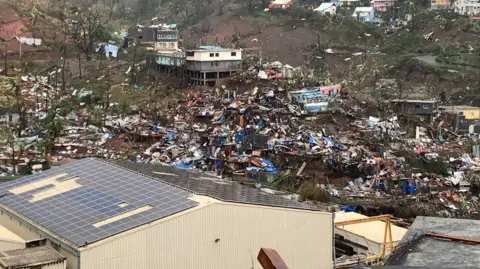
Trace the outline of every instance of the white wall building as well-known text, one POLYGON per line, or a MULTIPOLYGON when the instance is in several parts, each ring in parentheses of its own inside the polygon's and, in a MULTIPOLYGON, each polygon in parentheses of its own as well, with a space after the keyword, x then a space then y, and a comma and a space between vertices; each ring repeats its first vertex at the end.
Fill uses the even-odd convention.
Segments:
POLYGON ((0 225, 19 237, 18 241, 40 239, 67 258, 67 269, 149 269, 153 268, 184 269, 196 268, 229 269, 261 268, 255 257, 262 247, 275 249, 291 268, 313 269, 317 268, 328 269, 333 268, 333 225, 332 214, 313 210, 302 204, 280 197, 262 193, 255 189, 232 182, 210 179, 204 174, 164 167, 126 162, 107 162, 96 159, 84 159, 0 185, 0 225))
POLYGON ((230 49, 213 46, 200 46, 200 49, 186 51, 186 66, 189 72, 189 77, 192 84, 214 86, 221 78, 228 78, 233 73, 242 69, 243 57, 243 51, 240 49, 230 49))
POLYGON ((335 15, 336 13, 336 5, 333 3, 322 3, 320 6, 313 10, 313 11, 317 12, 321 14, 327 15, 335 15))
POLYGON ((472 16, 480 13, 480 2, 477 0, 456 0, 454 3, 454 8, 456 12, 463 15, 472 16))

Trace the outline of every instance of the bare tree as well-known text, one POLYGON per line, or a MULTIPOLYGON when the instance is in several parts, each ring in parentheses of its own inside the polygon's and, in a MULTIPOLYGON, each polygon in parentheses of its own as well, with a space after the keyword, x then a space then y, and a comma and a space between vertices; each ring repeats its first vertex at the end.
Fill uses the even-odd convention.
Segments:
POLYGON ((79 50, 83 52, 88 60, 91 60, 91 55, 94 49, 94 44, 99 41, 109 41, 103 25, 105 23, 107 16, 107 11, 104 5, 98 4, 93 5, 89 6, 84 5, 80 7, 75 7, 71 8, 70 13, 74 21, 72 23, 72 35, 75 44, 79 50))

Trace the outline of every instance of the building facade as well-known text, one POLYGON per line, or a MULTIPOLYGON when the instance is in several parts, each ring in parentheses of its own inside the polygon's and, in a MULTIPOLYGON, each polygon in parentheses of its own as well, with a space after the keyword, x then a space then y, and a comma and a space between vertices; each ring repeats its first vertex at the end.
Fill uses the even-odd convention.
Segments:
POLYGON ((228 49, 212 46, 201 46, 200 49, 186 51, 186 68, 187 68, 191 84, 209 86, 215 85, 220 79, 227 78, 237 71, 242 69, 243 60, 242 49, 228 49))
POLYGON ((66 269, 126 269, 169 268, 173 269, 204 268, 221 269, 225 268, 242 269, 260 266, 255 258, 261 247, 274 248, 292 268, 333 268, 333 223, 332 214, 313 210, 302 204, 277 196, 259 193, 254 189, 232 182, 220 183, 199 178, 205 174, 198 174, 172 169, 165 172, 162 167, 123 162, 108 162, 89 158, 84 159, 0 185, 0 226, 17 236, 8 236, 18 242, 24 240, 27 244, 35 242, 53 248, 66 258, 66 269))
POLYGON ((391 100, 392 108, 396 113, 406 115, 430 116, 437 112, 437 101, 433 100, 417 100, 399 99, 391 100))
POLYGON ((456 12, 462 15, 471 16, 475 15, 480 13, 480 2, 476 0, 458 0, 454 1, 453 6, 456 12))

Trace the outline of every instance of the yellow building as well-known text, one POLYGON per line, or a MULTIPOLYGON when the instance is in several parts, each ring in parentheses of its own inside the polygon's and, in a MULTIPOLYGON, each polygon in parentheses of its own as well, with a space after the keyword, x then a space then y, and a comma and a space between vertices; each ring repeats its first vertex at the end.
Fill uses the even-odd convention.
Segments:
MULTIPOLYGON (((232 182, 218 180, 199 173, 167 167, 123 162, 107 162, 96 159, 84 159, 0 185, 0 227, 10 235, 4 239, 6 249, 24 242, 50 246, 66 257, 68 269, 145 269, 149 268, 187 269, 192 268, 229 269, 262 268, 255 259, 261 247, 274 248, 291 268, 314 269, 333 269, 333 222, 331 213, 315 211, 299 203, 232 182)), ((0 250, 3 242, 0 236, 0 250)))
POLYGON ((480 107, 464 106, 441 106, 440 109, 441 109, 448 113, 452 113, 458 115, 464 115, 466 120, 475 120, 480 119, 480 107))

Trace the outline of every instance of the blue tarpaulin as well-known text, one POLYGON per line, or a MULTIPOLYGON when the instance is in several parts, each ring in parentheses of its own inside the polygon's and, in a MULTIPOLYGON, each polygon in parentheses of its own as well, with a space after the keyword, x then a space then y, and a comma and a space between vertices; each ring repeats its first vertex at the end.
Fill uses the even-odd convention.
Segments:
POLYGON ((356 208, 356 206, 342 206, 341 209, 342 211, 347 212, 355 212, 356 208))
POLYGON ((176 168, 183 169, 189 169, 193 168, 193 164, 187 164, 182 161, 177 163, 173 166, 176 168))

